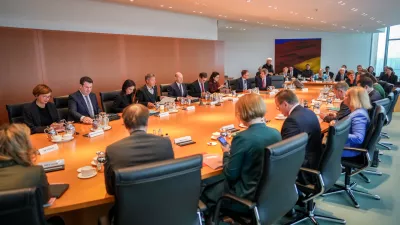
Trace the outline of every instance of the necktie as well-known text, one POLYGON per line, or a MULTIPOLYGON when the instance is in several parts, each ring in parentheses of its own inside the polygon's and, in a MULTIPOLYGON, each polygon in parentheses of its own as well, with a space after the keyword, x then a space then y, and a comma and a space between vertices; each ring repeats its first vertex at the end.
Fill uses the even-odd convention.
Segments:
POLYGON ((201 83, 200 88, 201 86, 201 92, 205 92, 204 87, 204 83, 201 82, 200 85, 201 83))
POLYGON ((244 85, 243 90, 247 90, 247 80, 242 80, 244 81, 244 85))
POLYGON ((85 96, 85 99, 88 110, 90 117, 94 118, 92 117, 94 117, 94 113, 93 108, 91 104, 91 102, 89 98, 89 96, 85 96))
POLYGON ((265 88, 266 86, 265 78, 263 78, 262 81, 263 82, 262 87, 265 88))
POLYGON ((180 90, 181 94, 182 98, 184 94, 183 95, 183 91, 182 84, 179 84, 178 86, 180 90))

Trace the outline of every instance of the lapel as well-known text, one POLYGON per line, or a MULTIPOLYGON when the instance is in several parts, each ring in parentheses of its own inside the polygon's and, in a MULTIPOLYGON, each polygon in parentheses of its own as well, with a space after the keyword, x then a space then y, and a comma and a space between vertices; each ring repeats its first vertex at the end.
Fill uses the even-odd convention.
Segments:
POLYGON ((142 88, 144 88, 144 92, 148 97, 150 99, 154 101, 155 102, 156 98, 155 100, 154 94, 155 96, 155 91, 153 87, 154 92, 153 96, 148 90, 146 85, 142 88))
POLYGON ((32 115, 33 121, 34 119, 37 124, 41 124, 41 121, 38 108, 36 105, 36 99, 31 105, 32 115))
POLYGON ((83 108, 86 112, 88 116, 89 115, 88 106, 87 106, 82 94, 81 95, 80 91, 77 91, 77 97, 83 107, 83 108))
MULTIPOLYGON (((175 82, 171 85, 174 90, 175 88, 175 90, 178 94, 177 98, 178 97, 182 97, 182 94, 180 89, 179 88, 178 84, 175 82)), ((183 89, 183 84, 182 87, 183 89)))

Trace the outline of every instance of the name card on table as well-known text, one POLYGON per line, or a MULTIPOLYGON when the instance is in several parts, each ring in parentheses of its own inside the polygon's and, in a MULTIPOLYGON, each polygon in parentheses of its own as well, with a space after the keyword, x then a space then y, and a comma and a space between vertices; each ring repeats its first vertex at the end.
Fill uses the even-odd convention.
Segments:
POLYGON ((61 166, 65 165, 65 163, 64 159, 59 159, 57 160, 45 162, 39 163, 37 164, 40 165, 45 169, 53 167, 61 166))
POLYGON ((308 88, 303 88, 302 91, 304 92, 308 92, 308 88))
POLYGON ((229 129, 234 129, 234 127, 235 129, 234 124, 231 124, 229 125, 224 126, 220 129, 231 130, 229 129))
POLYGON ((322 83, 322 81, 316 81, 316 83, 322 83))
POLYGON ((186 110, 189 111, 195 110, 195 106, 190 106, 186 107, 186 110))
POLYGON ((165 117, 169 116, 169 112, 163 112, 159 114, 158 117, 165 117))
POLYGON ((240 99, 238 98, 232 98, 233 103, 234 102, 236 102, 240 99))
POLYGON ((174 139, 174 143, 176 144, 184 142, 191 141, 192 140, 191 136, 184 136, 186 137, 182 137, 174 139))
POLYGON ((211 104, 209 105, 215 105, 219 102, 215 101, 213 101, 209 103, 211 104))
POLYGON ((93 132, 91 132, 87 135, 91 138, 94 137, 101 135, 105 134, 104 133, 104 130, 102 129, 100 129, 93 132))
POLYGON ((38 151, 40 155, 43 155, 50 152, 58 150, 59 148, 57 144, 55 144, 39 149, 38 151))

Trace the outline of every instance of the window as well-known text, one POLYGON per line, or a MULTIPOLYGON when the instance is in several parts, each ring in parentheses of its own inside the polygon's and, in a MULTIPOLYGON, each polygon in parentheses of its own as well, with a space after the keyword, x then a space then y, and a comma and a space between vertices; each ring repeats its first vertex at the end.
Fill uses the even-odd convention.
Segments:
POLYGON ((385 55, 386 41, 386 33, 387 29, 385 29, 385 32, 381 33, 379 33, 378 40, 377 52, 377 56, 375 68, 375 72, 378 77, 380 73, 381 72, 383 71, 385 55))
POLYGON ((396 75, 399 75, 400 73, 400 39, 398 40, 391 40, 389 41, 387 59, 387 65, 393 68, 396 75))
POLYGON ((398 25, 390 27, 390 32, 389 39, 400 39, 400 25, 398 25))

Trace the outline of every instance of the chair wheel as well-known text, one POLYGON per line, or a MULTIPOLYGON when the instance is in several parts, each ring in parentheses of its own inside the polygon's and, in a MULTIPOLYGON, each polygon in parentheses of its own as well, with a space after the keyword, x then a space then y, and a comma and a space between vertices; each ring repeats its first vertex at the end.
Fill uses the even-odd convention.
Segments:
POLYGON ((356 203, 355 208, 360 208, 360 206, 361 205, 357 204, 356 203))
POLYGON ((376 200, 380 200, 381 199, 379 195, 374 195, 374 197, 376 200))

